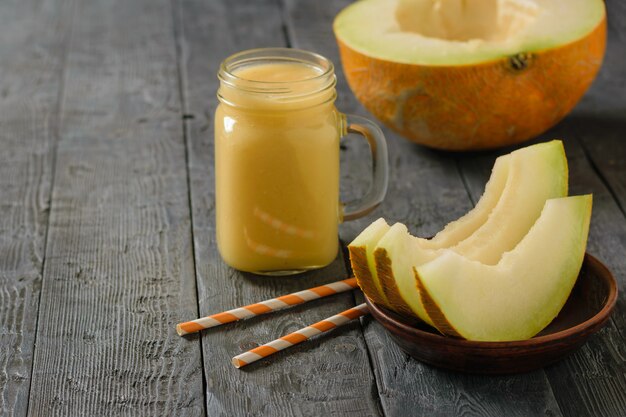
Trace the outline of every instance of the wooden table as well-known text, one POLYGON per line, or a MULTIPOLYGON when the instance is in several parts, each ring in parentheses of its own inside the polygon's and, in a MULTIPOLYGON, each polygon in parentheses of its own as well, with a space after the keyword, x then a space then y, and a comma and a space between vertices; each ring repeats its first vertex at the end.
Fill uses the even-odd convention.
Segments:
MULTIPOLYGON (((230 270, 219 258, 215 243, 212 124, 219 61, 235 51, 262 46, 290 46, 316 51, 339 63, 330 21, 349 0, 111 0, 9 0, 0 2, 0 416, 108 415, 183 416, 437 416, 460 415, 519 416, 626 416, 626 295, 622 292, 610 323, 573 356, 549 368, 523 375, 490 377, 452 373, 423 365, 402 353, 378 324, 367 318, 238 371, 229 362, 233 355, 361 302, 361 294, 346 293, 279 313, 215 329, 185 339, 175 335, 176 322, 349 276, 346 258, 342 253, 330 267, 295 278, 260 278, 230 270)), ((593 87, 572 115, 539 139, 564 138, 569 159, 571 194, 594 193, 594 211, 588 249, 611 268, 624 291, 626 276, 626 2, 609 0, 609 42, 604 67, 593 87)), ((392 176, 387 201, 370 217, 341 226, 341 242, 348 242, 377 216, 404 222, 419 235, 430 235, 472 207, 480 195, 496 155, 510 151, 462 154, 436 152, 411 144, 387 130, 392 176)), ((360 140, 347 139, 342 153, 344 198, 360 195, 367 187, 367 150, 360 140)), ((338 65, 339 108, 346 112, 366 114, 351 94, 338 65)))

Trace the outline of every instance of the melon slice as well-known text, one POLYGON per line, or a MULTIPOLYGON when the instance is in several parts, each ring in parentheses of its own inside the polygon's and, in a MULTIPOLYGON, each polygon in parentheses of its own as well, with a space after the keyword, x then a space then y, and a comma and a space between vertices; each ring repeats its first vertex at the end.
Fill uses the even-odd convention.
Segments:
POLYGON ((373 257, 371 255, 377 243, 384 234, 388 231, 390 227, 384 219, 380 218, 371 224, 358 235, 348 246, 350 257, 351 266, 359 286, 368 298, 377 304, 387 307, 390 307, 377 275, 373 257))
POLYGON ((443 230, 438 233, 431 239, 420 239, 421 247, 435 249, 448 247, 454 245, 470 236, 477 229, 485 223, 489 215, 500 199, 508 179, 511 159, 511 155, 504 155, 497 158, 492 169, 492 172, 481 197, 474 208, 457 220, 451 222, 446 225, 443 230))
MULTIPOLYGON (((486 186, 485 191, 475 207, 459 219, 450 223, 431 240, 423 239, 419 240, 421 247, 435 249, 448 247, 456 244, 468 237, 485 222, 491 212, 498 202, 507 182, 510 162, 510 155, 505 155, 497 158, 490 178, 486 186)), ((390 229, 389 225, 382 219, 378 219, 369 226, 348 246, 352 268, 354 272, 360 287, 373 302, 390 308, 397 303, 389 302, 378 276, 374 261, 374 250, 378 242, 390 229)))
POLYGON ((423 305, 414 280, 413 269, 414 265, 420 265, 436 258, 444 249, 432 249, 421 247, 420 240, 410 235, 405 225, 396 222, 379 241, 374 250, 375 267, 386 297, 389 302, 387 307, 403 315, 416 316, 430 325, 434 325, 423 305))
MULTIPOLYGON (((511 153, 506 184, 497 203, 489 215, 487 220, 467 238, 450 247, 450 249, 468 258, 486 264, 496 264, 504 253, 514 248, 524 237, 540 215, 547 199, 567 196, 568 184, 568 169, 562 141, 555 141, 529 146, 511 153)), ((426 315, 425 310, 415 284, 412 268, 432 260, 446 252, 443 248, 435 249, 424 247, 423 240, 409 235, 405 226, 397 223, 379 240, 374 250, 375 264, 377 271, 377 276, 388 300, 390 308, 402 314, 413 314, 431 325, 431 319, 426 315)))
POLYGON ((469 340, 488 341, 525 340, 537 334, 554 319, 565 303, 574 285, 584 258, 592 206, 592 195, 547 200, 540 217, 516 248, 505 254, 497 265, 487 265, 466 258, 451 250, 432 261, 415 268, 415 276, 424 307, 437 328, 445 334, 462 337, 469 340))
POLYGON ((516 143, 535 137, 562 119, 580 99, 595 77, 601 65, 606 45, 606 12, 603 0, 362 0, 350 4, 337 15, 333 26, 345 75, 354 94, 365 107, 384 123, 412 141, 436 148, 459 150, 492 148, 516 143))

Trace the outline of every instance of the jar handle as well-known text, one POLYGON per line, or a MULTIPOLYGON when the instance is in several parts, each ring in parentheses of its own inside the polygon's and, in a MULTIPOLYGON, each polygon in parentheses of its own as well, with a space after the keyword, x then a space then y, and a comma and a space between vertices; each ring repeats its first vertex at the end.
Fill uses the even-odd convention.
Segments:
POLYGON ((367 140, 372 157, 372 182, 368 191, 362 198, 342 204, 342 221, 350 221, 365 216, 375 209, 383 200, 387 190, 389 173, 387 144, 384 135, 379 127, 374 123, 364 117, 353 115, 342 115, 342 137, 350 133, 355 133, 361 136, 367 140))

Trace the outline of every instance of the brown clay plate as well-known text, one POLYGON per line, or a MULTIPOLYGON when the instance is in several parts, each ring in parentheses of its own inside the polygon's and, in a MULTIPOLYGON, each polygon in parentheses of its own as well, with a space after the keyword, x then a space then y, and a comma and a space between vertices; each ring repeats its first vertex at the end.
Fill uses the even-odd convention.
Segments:
POLYGON ((470 373, 493 374, 506 374, 526 372, 540 368, 558 361, 584 344, 588 338, 605 324, 611 314, 617 298, 617 283, 608 268, 594 257, 586 254, 580 274, 569 298, 558 316, 538 335, 528 340, 505 342, 476 342, 443 336, 428 325, 402 317, 373 303, 366 298, 372 316, 383 325, 402 350, 414 358, 434 366, 470 373))

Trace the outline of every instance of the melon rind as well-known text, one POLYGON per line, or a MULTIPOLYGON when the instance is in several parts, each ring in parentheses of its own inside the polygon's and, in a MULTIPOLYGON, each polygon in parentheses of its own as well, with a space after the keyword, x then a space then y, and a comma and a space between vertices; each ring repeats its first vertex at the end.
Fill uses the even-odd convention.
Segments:
POLYGON ((374 262, 373 255, 374 248, 382 236, 388 231, 390 227, 383 218, 379 218, 362 231, 348 246, 352 270, 357 280, 359 286, 368 298, 377 304, 390 308, 389 304, 379 281, 374 262))

